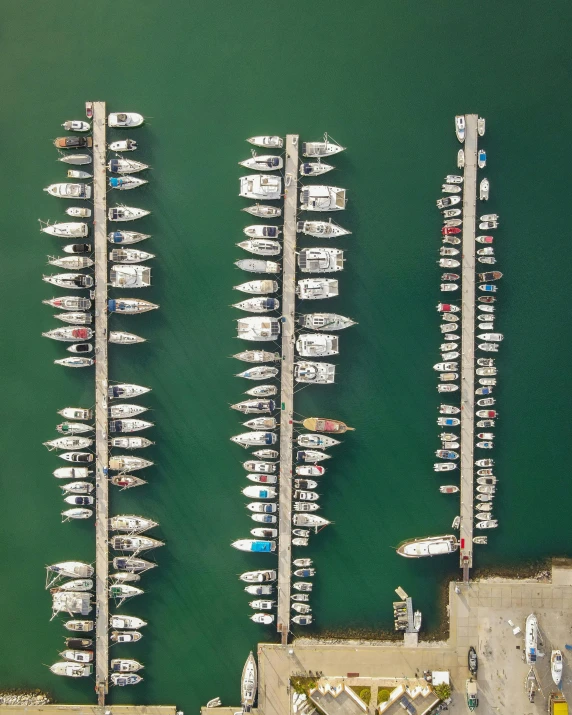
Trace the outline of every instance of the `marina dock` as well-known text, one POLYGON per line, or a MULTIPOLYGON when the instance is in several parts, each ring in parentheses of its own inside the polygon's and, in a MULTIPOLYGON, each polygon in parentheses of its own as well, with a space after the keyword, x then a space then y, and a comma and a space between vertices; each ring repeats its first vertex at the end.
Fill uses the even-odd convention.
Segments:
POLYGON ((292 509, 293 435, 294 355, 295 331, 296 241, 296 225, 298 170, 298 135, 286 135, 286 142, 283 247, 282 335, 281 401, 280 428, 279 527, 278 556, 278 585, 277 630, 281 635, 283 645, 287 644, 290 624, 292 509))
POLYGON ((98 705, 103 707, 108 689, 109 640, 108 635, 109 612, 108 579, 109 572, 108 549, 109 485, 108 476, 108 371, 107 300, 107 214, 106 195, 107 191, 106 174, 106 102, 93 102, 93 194, 94 204, 93 219, 95 274, 95 389, 95 414, 96 446, 95 465, 96 504, 96 554, 95 575, 96 599, 95 637, 96 641, 95 676, 98 705))
POLYGON ((463 580, 466 584, 469 580, 469 571, 472 566, 473 549, 474 503, 474 429, 475 407, 475 281, 476 250, 475 245, 477 174, 477 146, 478 140, 477 125, 478 115, 468 113, 465 117, 466 127, 464 150, 465 157, 464 170, 462 253, 462 314, 461 406, 460 505, 460 565, 463 570, 463 580))

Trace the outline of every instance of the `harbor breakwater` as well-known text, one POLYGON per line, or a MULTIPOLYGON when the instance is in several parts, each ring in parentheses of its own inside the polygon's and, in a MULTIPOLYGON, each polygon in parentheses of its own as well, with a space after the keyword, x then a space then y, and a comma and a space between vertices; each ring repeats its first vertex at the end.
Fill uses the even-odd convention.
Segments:
POLYGON ((52 697, 38 689, 33 690, 13 689, 0 690, 0 705, 34 706, 47 705, 53 702, 52 697))

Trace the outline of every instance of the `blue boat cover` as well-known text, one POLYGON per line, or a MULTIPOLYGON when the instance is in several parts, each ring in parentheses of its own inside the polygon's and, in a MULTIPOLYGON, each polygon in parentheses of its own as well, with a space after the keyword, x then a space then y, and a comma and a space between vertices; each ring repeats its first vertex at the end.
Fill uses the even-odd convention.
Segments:
POLYGON ((254 541, 252 545, 251 551, 256 552, 271 552, 271 542, 267 541, 254 541))
POLYGON ((118 231, 117 231, 110 234, 111 241, 114 243, 122 243, 122 232, 118 231))
POLYGON ((266 490, 261 490, 259 493, 259 497, 262 498, 268 498, 268 491, 266 490))
POLYGON ((265 444, 269 445, 272 444, 273 444, 273 440, 274 434, 272 433, 265 433, 265 444))
POLYGON ((116 177, 111 177, 109 180, 109 184, 112 188, 116 188, 122 184, 121 179, 116 177))
POLYGON ((302 166, 302 170, 305 175, 312 173, 312 169, 309 163, 304 163, 302 166))
POLYGON ((270 166, 278 166, 279 164, 279 158, 277 157, 273 157, 270 161, 270 166))
POLYGON ((112 159, 110 162, 110 170, 114 172, 117 171, 118 167, 119 167, 119 163, 117 159, 112 159))
POLYGON ((109 299, 108 302, 108 308, 109 312, 115 312, 117 308, 115 299, 109 299))
POLYGON ((273 226, 269 226, 266 232, 267 236, 272 238, 277 236, 278 235, 277 231, 277 227, 273 226))

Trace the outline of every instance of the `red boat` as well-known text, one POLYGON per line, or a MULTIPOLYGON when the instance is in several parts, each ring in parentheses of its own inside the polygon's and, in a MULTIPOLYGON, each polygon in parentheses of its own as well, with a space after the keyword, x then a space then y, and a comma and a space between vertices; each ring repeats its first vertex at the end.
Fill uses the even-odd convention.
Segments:
POLYGON ((461 233, 461 229, 457 227, 444 226, 441 230, 443 235, 453 235, 461 233))
POLYGON ((451 304, 448 304, 440 303, 437 307, 438 312, 448 313, 449 312, 458 312, 457 310, 453 311, 452 308, 451 304))
POLYGON ((487 413, 487 418, 491 418, 493 419, 497 416, 497 412, 494 410, 488 410, 487 413))
POLYGON ((494 239, 494 237, 489 235, 484 235, 482 236, 477 236, 475 240, 480 243, 487 244, 492 244, 494 239))
POLYGON ((459 274, 451 273, 446 273, 442 274, 441 279, 444 281, 454 281, 459 280, 460 276, 459 274))

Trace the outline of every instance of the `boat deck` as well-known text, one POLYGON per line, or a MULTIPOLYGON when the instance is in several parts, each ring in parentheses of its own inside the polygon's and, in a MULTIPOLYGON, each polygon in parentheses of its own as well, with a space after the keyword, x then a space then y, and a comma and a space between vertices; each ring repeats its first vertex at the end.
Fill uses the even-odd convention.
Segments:
POLYGON ((475 410, 475 309, 475 246, 477 171, 477 149, 478 139, 477 126, 478 114, 466 114, 465 118, 466 128, 464 148, 465 158, 464 169, 462 255, 462 350, 461 373, 461 443, 460 466, 460 565, 463 570, 463 580, 468 582, 473 556, 472 546, 474 519, 474 422, 475 410))
POLYGON ((293 449, 292 451, 293 423, 295 316, 296 242, 296 223, 298 172, 298 135, 287 135, 286 140, 284 217, 283 238, 282 347, 281 392, 279 512, 277 631, 281 634, 283 644, 287 644, 290 625, 291 559, 293 449))
POLYGON ((107 475, 108 469, 108 433, 107 399, 108 377, 107 299, 107 270, 106 151, 106 102, 93 102, 93 191, 94 207, 93 216, 95 275, 95 408, 96 442, 95 478, 96 492, 96 568, 95 572, 96 602, 95 633, 96 643, 95 676, 98 705, 103 706, 108 689, 109 640, 108 635, 109 610, 108 587, 108 576, 109 572, 108 551, 109 484, 107 475))

